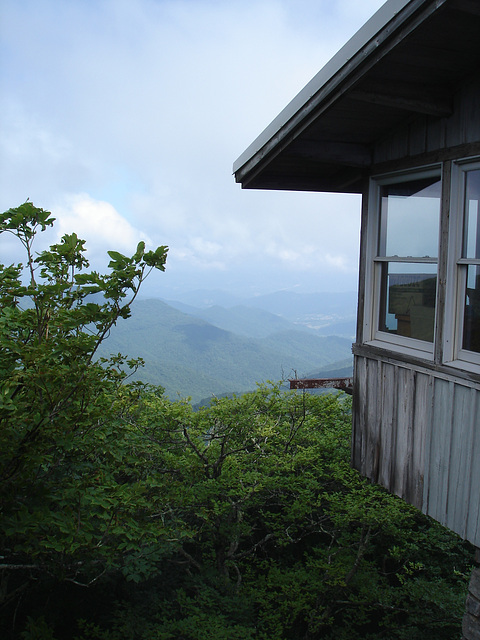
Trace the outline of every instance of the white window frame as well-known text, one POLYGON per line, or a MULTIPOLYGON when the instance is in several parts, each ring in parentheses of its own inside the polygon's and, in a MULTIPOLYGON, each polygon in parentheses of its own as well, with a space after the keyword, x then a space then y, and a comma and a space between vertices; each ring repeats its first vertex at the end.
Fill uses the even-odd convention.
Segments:
POLYGON ((466 350, 462 348, 464 317, 466 277, 468 265, 480 265, 480 259, 470 258, 462 258, 465 211, 464 212, 466 175, 470 171, 480 169, 480 157, 457 160, 452 165, 452 173, 449 230, 449 252, 447 272, 445 335, 443 348, 444 354, 444 361, 451 366, 475 373, 480 373, 480 353, 466 350))
POLYGON ((408 258, 391 260, 392 256, 378 256, 378 250, 380 227, 380 193, 382 185, 397 184, 423 178, 436 177, 443 179, 442 164, 435 164, 410 170, 374 176, 370 179, 368 205, 366 256, 365 291, 364 341, 366 344, 411 356, 433 361, 436 335, 437 319, 435 318, 434 342, 429 342, 394 334, 379 330, 379 321, 381 289, 381 273, 382 263, 388 262, 424 263, 437 265, 437 289, 435 309, 435 316, 438 312, 438 270, 440 246, 440 232, 442 211, 440 211, 438 236, 439 244, 436 259, 408 258))

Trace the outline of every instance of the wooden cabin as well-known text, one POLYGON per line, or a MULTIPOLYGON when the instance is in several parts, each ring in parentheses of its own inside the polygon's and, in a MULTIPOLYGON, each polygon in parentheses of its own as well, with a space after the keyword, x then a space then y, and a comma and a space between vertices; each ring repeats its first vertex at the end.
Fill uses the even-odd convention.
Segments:
POLYGON ((362 194, 362 212, 357 334, 353 349, 354 357, 352 466, 480 548, 480 0, 389 0, 289 104, 234 164, 235 179, 243 188, 352 193, 362 194))

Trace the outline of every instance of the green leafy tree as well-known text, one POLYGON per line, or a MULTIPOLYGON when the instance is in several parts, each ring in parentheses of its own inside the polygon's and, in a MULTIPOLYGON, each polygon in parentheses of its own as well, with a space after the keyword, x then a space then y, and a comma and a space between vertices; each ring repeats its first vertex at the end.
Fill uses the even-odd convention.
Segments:
POLYGON ((11 638, 46 640, 361 640, 447 640, 459 634, 469 563, 469 547, 411 507, 363 479, 350 468, 351 408, 347 396, 283 392, 278 384, 264 384, 242 397, 213 399, 211 405, 195 412, 187 401, 171 402, 158 388, 128 382, 127 377, 141 363, 118 355, 98 361, 98 348, 115 322, 128 316, 140 286, 152 268, 165 269, 166 246, 148 253, 141 242, 132 258, 111 251, 109 275, 88 272, 83 243, 73 233, 37 256, 33 252, 34 237, 53 223, 50 214, 27 203, 0 216, 0 231, 12 233, 25 248, 25 264, 0 267, 0 598, 0 621, 11 638))
POLYGON ((65 235, 59 243, 36 255, 33 247, 37 235, 53 225, 52 214, 27 202, 0 215, 0 233, 11 233, 24 249, 24 263, 0 267, 0 524, 2 598, 7 604, 41 575, 52 575, 85 584, 92 583, 110 567, 125 563, 125 550, 139 555, 139 540, 147 542, 161 537, 160 528, 153 532, 139 515, 145 508, 144 489, 138 480, 142 474, 136 455, 138 444, 122 416, 141 391, 140 385, 124 385, 128 372, 137 369, 141 361, 126 361, 119 355, 97 361, 97 349, 118 319, 129 317, 130 307, 146 277, 154 269, 165 270, 167 247, 146 251, 142 241, 131 258, 111 250, 108 275, 88 270, 84 242, 74 234, 65 235))
POLYGON ((158 573, 130 600, 120 602, 109 632, 90 629, 86 637, 106 639, 241 639, 282 640, 411 638, 449 639, 459 632, 469 563, 468 546, 460 544, 457 538, 399 499, 368 483, 350 468, 351 413, 348 397, 329 395, 318 397, 281 391, 278 385, 260 385, 257 391, 237 398, 214 400, 210 407, 196 411, 157 395, 143 395, 128 416, 151 442, 149 455, 151 496, 161 492, 164 516, 185 534, 157 566, 158 573))

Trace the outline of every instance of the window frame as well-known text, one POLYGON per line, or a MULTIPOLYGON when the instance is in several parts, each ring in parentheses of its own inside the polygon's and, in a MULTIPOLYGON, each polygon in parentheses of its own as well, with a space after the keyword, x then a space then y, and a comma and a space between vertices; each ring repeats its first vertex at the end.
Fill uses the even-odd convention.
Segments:
POLYGON ((411 356, 433 361, 437 336, 439 300, 439 278, 441 226, 442 216, 442 197, 440 201, 440 207, 438 225, 438 249, 436 258, 425 258, 405 256, 386 256, 379 255, 379 246, 381 214, 381 186, 419 180, 423 178, 438 177, 442 182, 443 193, 443 167, 441 163, 433 164, 403 171, 385 173, 372 176, 369 183, 367 228, 365 287, 365 308, 363 332, 364 342, 366 344, 411 356), (436 264, 436 275, 437 279, 435 305, 434 335, 432 342, 417 339, 386 332, 379 329, 380 323, 380 310, 382 290, 382 264, 391 263, 401 264, 401 262, 411 264, 436 264))
POLYGON ((467 270, 470 265, 480 266, 480 258, 462 258, 465 228, 465 198, 466 176, 469 171, 480 170, 480 157, 469 157, 452 162, 451 190, 449 232, 449 251, 447 271, 446 306, 447 311, 446 318, 444 342, 444 362, 451 366, 476 373, 480 373, 480 353, 463 349, 463 342, 465 299, 467 276, 467 270))

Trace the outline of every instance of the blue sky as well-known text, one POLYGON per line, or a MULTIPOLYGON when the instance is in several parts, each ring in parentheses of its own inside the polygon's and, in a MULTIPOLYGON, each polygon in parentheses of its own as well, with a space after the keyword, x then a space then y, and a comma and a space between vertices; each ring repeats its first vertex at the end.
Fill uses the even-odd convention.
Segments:
MULTIPOLYGON (((41 242, 56 241, 58 235, 72 231, 86 239, 92 266, 104 270, 106 250, 133 251, 140 238, 152 246, 170 245, 167 271, 151 279, 144 293, 174 298, 175 292, 218 287, 244 296, 287 288, 308 291, 352 290, 356 287, 360 206, 357 196, 282 192, 242 191, 232 177, 232 163, 282 109, 382 4, 382 0, 41 0, 2 0, 0 7, 0 206, 2 211, 27 200, 52 211, 57 219, 56 230, 41 242)), ((19 259, 11 242, 0 238, 2 262, 19 259)))

